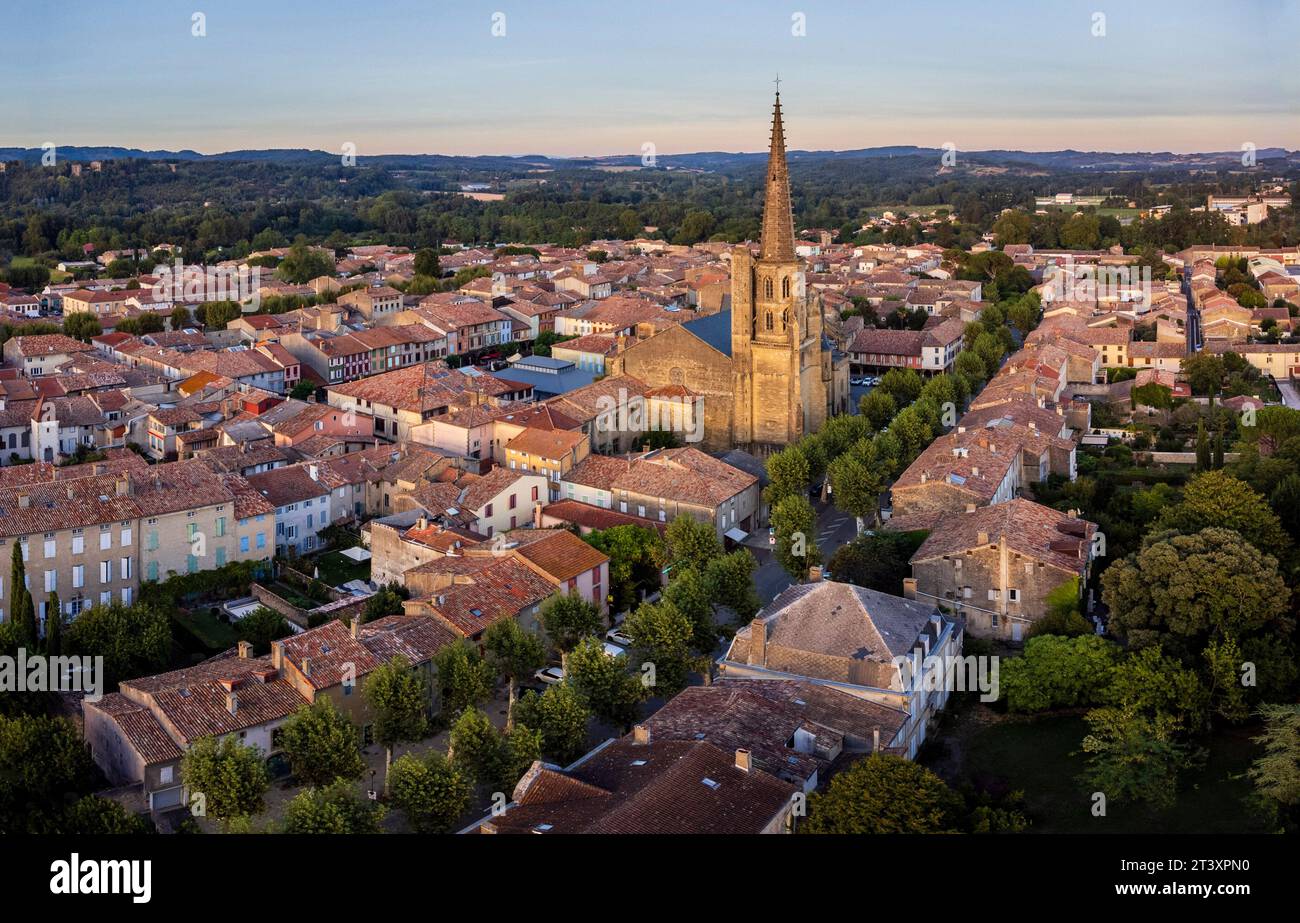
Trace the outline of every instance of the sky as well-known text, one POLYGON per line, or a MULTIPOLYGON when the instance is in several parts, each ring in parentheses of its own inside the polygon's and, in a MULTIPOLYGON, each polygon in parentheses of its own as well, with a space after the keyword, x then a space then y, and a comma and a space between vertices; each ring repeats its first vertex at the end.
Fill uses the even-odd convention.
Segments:
POLYGON ((6 3, 0 10, 0 146, 101 145, 212 152, 240 149, 309 148, 338 152, 351 142, 359 155, 392 153, 597 155, 640 154, 647 143, 660 153, 765 150, 773 81, 779 72, 790 149, 848 149, 897 144, 978 149, 1216 152, 1243 146, 1300 148, 1300 0, 1124 0, 786 0, 606 0, 294 0, 133 0, 6 3))

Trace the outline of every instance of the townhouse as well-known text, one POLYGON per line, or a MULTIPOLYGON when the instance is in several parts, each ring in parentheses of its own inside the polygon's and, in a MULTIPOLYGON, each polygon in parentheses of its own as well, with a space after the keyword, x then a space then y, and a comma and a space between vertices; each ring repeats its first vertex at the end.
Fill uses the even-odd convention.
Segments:
POLYGON ((724 537, 739 541, 759 525, 760 500, 758 478, 691 447, 658 450, 624 457, 590 455, 561 476, 557 491, 558 497, 664 523, 683 515, 714 525, 720 540, 724 537))
MULTIPOLYGON (((789 587, 762 609, 749 624, 739 629, 717 665, 724 679, 782 680, 813 683, 906 715, 891 737, 883 733, 875 749, 885 748, 914 759, 936 714, 945 706, 952 685, 945 680, 962 650, 963 628, 959 621, 942 613, 933 603, 897 597, 849 584, 823 581, 815 572, 810 582, 789 587)), ((889 721, 881 721, 882 733, 890 727, 889 721)))
POLYGON ((3 345, 3 354, 6 363, 18 369, 21 375, 29 378, 52 374, 61 366, 69 362, 73 357, 95 351, 91 345, 61 334, 43 334, 39 335, 10 337, 3 345))
MULTIPOLYGON (((939 607, 958 616, 972 636, 1021 642, 1031 624, 1048 613, 1047 598, 1061 586, 1072 582, 1080 595, 1090 572, 1096 525, 1070 513, 1063 513, 1028 500, 1017 499, 1001 504, 935 518, 928 536, 910 560, 912 576, 905 581, 905 595, 939 607)), ((924 524, 920 521, 890 520, 890 528, 901 529, 924 524)))
MULTIPOLYGON (((190 801, 179 774, 185 752, 200 738, 233 739, 257 749, 269 764, 279 760, 279 730, 296 711, 324 697, 359 727, 358 748, 372 744, 374 717, 357 689, 371 671, 401 654, 414 670, 431 677, 433 655, 456 638, 434 619, 393 615, 364 625, 354 620, 348 625, 335 621, 272 644, 271 654, 254 657, 251 644, 241 641, 236 650, 185 669, 124 681, 117 692, 84 703, 84 735, 93 759, 113 785, 138 785, 152 813, 185 807, 190 801)), ((429 713, 437 709, 436 696, 430 696, 429 713)))

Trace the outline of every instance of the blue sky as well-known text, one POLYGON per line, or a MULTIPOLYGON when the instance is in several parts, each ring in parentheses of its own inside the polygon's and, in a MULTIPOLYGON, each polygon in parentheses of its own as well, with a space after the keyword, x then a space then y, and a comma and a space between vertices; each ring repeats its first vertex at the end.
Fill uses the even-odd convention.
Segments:
POLYGON ((335 151, 352 141, 361 155, 393 152, 594 154, 637 153, 649 141, 661 152, 763 149, 774 73, 780 70, 791 149, 843 149, 891 144, 956 145, 960 149, 1239 150, 1243 142, 1300 149, 1300 76, 1295 48, 1300 31, 1300 0, 1235 0, 1231 3, 1153 0, 931 0, 832 2, 821 0, 667 0, 599 3, 576 0, 297 0, 131 0, 126 4, 64 0, 5 5, 0 18, 0 146, 102 145, 217 151, 243 148, 306 147, 335 151), (207 36, 191 35, 193 12, 205 12, 207 36), (1094 12, 1106 14, 1104 37, 1093 37, 1094 12), (493 14, 505 14, 505 36, 492 35, 493 14), (805 16, 806 35, 791 35, 796 12, 805 16))

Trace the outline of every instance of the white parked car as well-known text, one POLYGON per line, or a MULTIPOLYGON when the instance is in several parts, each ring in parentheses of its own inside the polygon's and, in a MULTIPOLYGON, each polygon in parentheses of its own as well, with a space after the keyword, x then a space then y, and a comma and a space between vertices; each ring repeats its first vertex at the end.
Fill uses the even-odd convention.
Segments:
POLYGON ((549 685, 563 682, 565 675, 564 670, 559 665, 545 667, 534 672, 534 678, 540 682, 549 685))
POLYGON ((606 640, 624 648, 632 646, 633 640, 623 632, 621 626, 608 630, 605 636, 606 640))

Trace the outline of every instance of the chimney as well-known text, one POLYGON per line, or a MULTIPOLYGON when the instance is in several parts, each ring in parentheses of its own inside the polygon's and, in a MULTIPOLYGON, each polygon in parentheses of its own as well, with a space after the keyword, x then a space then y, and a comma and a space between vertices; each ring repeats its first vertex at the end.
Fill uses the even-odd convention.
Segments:
POLYGON ((428 527, 428 520, 426 516, 421 516, 417 519, 416 526, 417 531, 425 531, 428 527))
POLYGON ((238 644, 238 655, 239 659, 250 659, 252 656, 253 645, 247 641, 240 641, 238 644))
POLYGON ((747 660, 749 665, 765 666, 766 662, 767 625, 763 620, 755 618, 751 622, 750 643, 747 660))
POLYGON ((738 748, 735 752, 735 767, 744 772, 750 772, 752 765, 752 755, 750 750, 743 748, 738 748))
POLYGON ((880 731, 878 727, 873 730, 873 739, 872 752, 875 753, 880 751, 880 731))
POLYGON ((309 474, 312 480, 315 481, 319 480, 319 472, 317 464, 311 464, 309 467, 309 474))
POLYGON ((131 494, 131 484, 130 473, 128 472, 116 481, 116 492, 117 496, 125 496, 131 494))
POLYGON ((66 489, 66 496, 69 501, 73 500, 75 496, 75 492, 73 487, 70 484, 66 489))
POLYGON ((649 745, 650 741, 650 730, 645 724, 636 724, 633 729, 633 742, 637 745, 649 745))
POLYGON ((238 704, 238 697, 236 691, 232 690, 226 693, 225 700, 225 706, 227 711, 232 715, 237 714, 238 704))
POLYGON ((925 484, 927 480, 927 476, 926 472, 921 472, 920 477, 920 482, 925 484))
POLYGON ((1075 509, 1071 509, 1067 512, 1067 516, 1071 519, 1077 519, 1079 515, 1079 510, 1075 509))
POLYGON ((21 492, 18 495, 20 509, 26 509, 30 507, 30 496, 25 492, 21 492))
POLYGON ((972 466, 972 475, 978 478, 980 471, 979 466, 972 466))
POLYGON ((904 598, 914 600, 917 598, 917 579, 914 577, 907 577, 903 579, 903 594, 904 598))
POLYGON ((107 465, 102 462, 94 463, 92 470, 94 475, 99 476, 107 473, 107 465))
POLYGON ((311 662, 310 658, 306 657, 302 659, 301 670, 302 674, 306 677, 311 677, 311 662))
POLYGON ((353 639, 359 639, 361 620, 357 617, 353 617, 350 621, 350 634, 353 639))
POLYGON ((966 513, 971 513, 975 512, 977 507, 974 503, 967 503, 965 509, 966 513))
POLYGON ((808 583, 818 583, 822 581, 823 575, 823 571, 821 565, 811 565, 808 570, 808 583))
POLYGON ((989 533, 986 531, 979 531, 977 534, 977 543, 981 545, 988 544, 989 542, 989 533))

